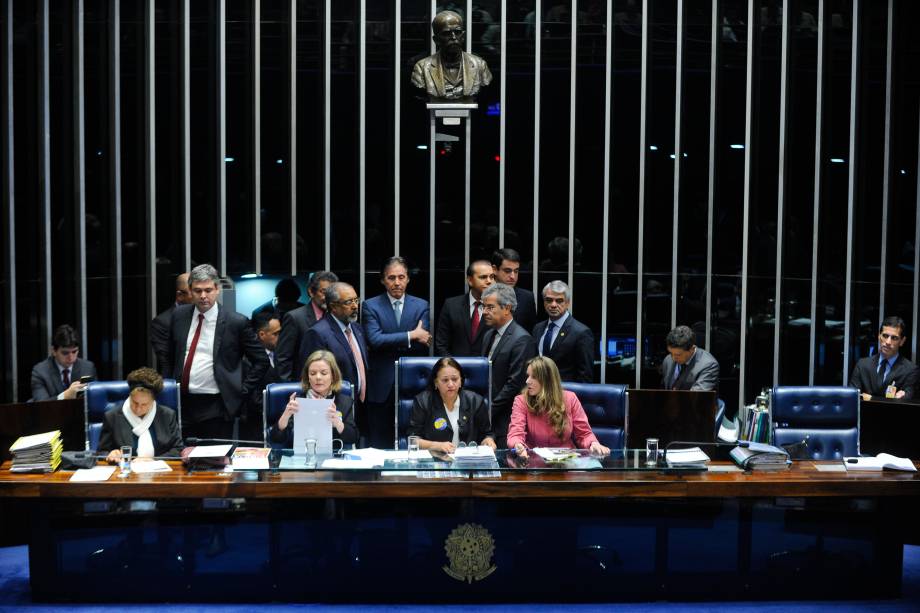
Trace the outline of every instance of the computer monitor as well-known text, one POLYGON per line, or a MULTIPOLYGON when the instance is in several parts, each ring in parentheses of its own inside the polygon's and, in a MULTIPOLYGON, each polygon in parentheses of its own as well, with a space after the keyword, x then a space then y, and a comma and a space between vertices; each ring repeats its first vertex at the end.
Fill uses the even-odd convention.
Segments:
POLYGON ((710 442, 716 439, 717 426, 716 422, 717 402, 715 391, 690 391, 647 389, 632 389, 627 391, 626 429, 626 448, 644 448, 648 438, 658 438, 660 449, 672 441, 689 441, 710 442))

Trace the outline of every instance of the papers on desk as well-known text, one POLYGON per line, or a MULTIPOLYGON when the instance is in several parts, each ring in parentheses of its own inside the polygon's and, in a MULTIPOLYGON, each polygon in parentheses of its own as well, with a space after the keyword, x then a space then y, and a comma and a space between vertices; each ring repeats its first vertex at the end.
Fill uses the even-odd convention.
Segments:
POLYGON ((691 447, 693 448, 675 449, 666 450, 666 461, 669 467, 694 468, 705 469, 710 461, 710 457, 698 447, 691 447))
POLYGON ((14 442, 9 449, 12 455, 11 472, 50 472, 56 469, 60 464, 63 445, 59 430, 44 433, 21 437, 14 442))
POLYGON ((730 458, 740 467, 745 470, 780 470, 788 468, 791 464, 788 453, 781 448, 764 443, 750 442, 748 447, 736 447, 730 451, 730 458))
POLYGON ((199 445, 193 448, 187 457, 190 458, 211 458, 226 457, 233 446, 227 443, 226 445, 199 445))
POLYGON ((173 470, 169 466, 164 460, 152 460, 136 459, 132 461, 131 466, 132 472, 139 474, 149 473, 170 472, 173 470))
POLYGON ((902 458, 885 453, 881 453, 874 457, 844 457, 843 463, 847 471, 881 471, 885 469, 890 469, 911 472, 916 472, 917 470, 912 461, 907 458, 902 458))
POLYGON ((99 482, 108 480, 116 470, 116 466, 97 466, 89 469, 79 469, 74 472, 70 479, 71 482, 99 482))
POLYGON ((354 470, 361 469, 373 469, 381 465, 376 464, 370 460, 335 458, 331 458, 324 461, 321 466, 324 469, 350 469, 354 470))
POLYGON ((237 447, 234 451, 233 455, 231 459, 231 464, 234 470, 269 470, 269 457, 271 449, 267 448, 245 447, 237 447))
POLYGON ((577 451, 572 449, 547 448, 537 447, 532 450, 547 463, 557 462, 561 462, 579 457, 577 451))

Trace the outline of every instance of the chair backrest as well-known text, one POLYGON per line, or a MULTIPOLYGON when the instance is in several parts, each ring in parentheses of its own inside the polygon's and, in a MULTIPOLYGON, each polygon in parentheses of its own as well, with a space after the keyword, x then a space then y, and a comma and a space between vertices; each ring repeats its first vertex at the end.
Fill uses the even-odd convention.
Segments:
POLYGON ((800 443, 807 438, 807 456, 818 461, 859 455, 859 393, 856 388, 831 386, 820 387, 794 386, 782 386, 773 389, 771 399, 774 445, 800 443))
MULTIPOLYGON (((395 364, 395 424, 396 440, 393 445, 398 448, 405 448, 413 401, 416 395, 426 389, 432 368, 441 357, 401 357, 395 364)), ((487 407, 491 407, 491 364, 486 357, 454 357, 464 371, 464 387, 481 395, 486 399, 487 407)))
POLYGON ((578 398, 584 408, 590 425, 595 435, 602 444, 612 449, 623 449, 625 442, 624 432, 626 411, 627 385, 619 384, 604 384, 569 382, 562 382, 563 388, 574 393, 578 398))
MULTIPOLYGON (((272 425, 277 422, 284 410, 291 393, 303 394, 301 382, 283 382, 268 384, 263 392, 263 439, 265 447, 279 447, 270 443, 268 434, 272 425)), ((352 387, 350 381, 342 380, 342 393, 352 396, 352 387)))
MULTIPOLYGON (((88 383, 84 393, 84 401, 86 432, 86 449, 93 450, 97 448, 101 426, 91 428, 91 424, 102 423, 104 414, 109 410, 122 404, 129 394, 129 387, 125 380, 119 381, 96 381, 88 383)), ((164 386, 162 391, 156 397, 157 403, 170 407, 177 411, 181 428, 181 407, 178 383, 173 379, 163 379, 164 386)))

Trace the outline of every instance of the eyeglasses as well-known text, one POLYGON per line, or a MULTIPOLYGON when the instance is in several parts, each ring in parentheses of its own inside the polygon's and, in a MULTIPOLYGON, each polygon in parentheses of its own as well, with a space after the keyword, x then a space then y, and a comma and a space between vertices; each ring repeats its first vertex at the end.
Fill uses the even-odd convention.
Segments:
POLYGON ((342 301, 337 301, 332 304, 337 304, 347 306, 357 306, 361 303, 361 299, 357 297, 342 301))

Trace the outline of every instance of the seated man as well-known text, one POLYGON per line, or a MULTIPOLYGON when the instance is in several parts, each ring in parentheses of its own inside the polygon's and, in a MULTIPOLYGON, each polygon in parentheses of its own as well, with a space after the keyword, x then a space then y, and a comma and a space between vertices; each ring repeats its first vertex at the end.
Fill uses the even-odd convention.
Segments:
POLYGON ((863 399, 867 400, 874 396, 885 397, 887 388, 891 385, 893 398, 909 400, 913 398, 919 370, 911 361, 899 355, 899 350, 906 340, 906 323, 898 316, 889 316, 882 321, 878 339, 878 352, 874 355, 863 358, 858 361, 851 376, 849 386, 860 389, 863 399))
POLYGON ((677 326, 666 336, 666 342, 669 354, 663 361, 661 367, 662 385, 663 389, 701 391, 718 390, 720 369, 717 361, 709 352, 695 345, 696 338, 694 332, 688 326, 677 326))
POLYGON ((81 377, 88 376, 95 377, 96 369, 92 362, 79 358, 79 338, 75 328, 65 324, 56 328, 52 338, 51 355, 33 367, 31 375, 32 401, 60 399, 74 399, 86 386, 79 381, 81 377))

